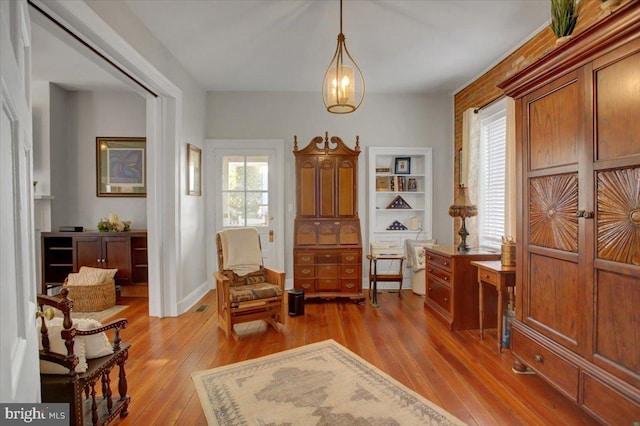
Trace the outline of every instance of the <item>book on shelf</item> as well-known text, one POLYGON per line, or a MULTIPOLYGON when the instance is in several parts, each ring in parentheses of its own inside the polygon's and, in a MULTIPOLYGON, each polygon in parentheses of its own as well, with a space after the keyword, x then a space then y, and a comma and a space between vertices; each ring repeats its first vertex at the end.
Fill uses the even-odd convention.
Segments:
POLYGON ((390 167, 376 167, 376 173, 390 173, 391 170, 390 167))
POLYGON ((376 177, 376 191, 381 192, 391 191, 390 190, 390 178, 388 177, 382 177, 378 176, 380 177, 376 177))

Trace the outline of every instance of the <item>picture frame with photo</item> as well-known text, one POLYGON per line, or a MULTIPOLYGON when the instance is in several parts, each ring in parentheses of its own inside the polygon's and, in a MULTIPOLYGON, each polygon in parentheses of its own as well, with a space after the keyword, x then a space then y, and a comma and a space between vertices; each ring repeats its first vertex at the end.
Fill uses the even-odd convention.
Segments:
POLYGON ((146 197, 147 190, 146 183, 146 137, 96 137, 96 196, 101 197, 146 197))
POLYGON ((409 157, 396 157, 395 160, 395 164, 394 173, 397 174, 410 174, 411 164, 411 158, 409 157))

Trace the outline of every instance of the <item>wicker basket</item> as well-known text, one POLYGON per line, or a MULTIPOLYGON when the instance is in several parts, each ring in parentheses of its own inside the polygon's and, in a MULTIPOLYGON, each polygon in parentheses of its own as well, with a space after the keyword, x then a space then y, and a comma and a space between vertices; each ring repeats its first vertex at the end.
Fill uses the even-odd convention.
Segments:
POLYGON ((104 310, 113 307, 116 303, 116 296, 115 281, 111 279, 97 284, 69 285, 65 282, 65 286, 69 291, 68 297, 73 300, 74 305, 73 308, 75 312, 92 312, 104 310))

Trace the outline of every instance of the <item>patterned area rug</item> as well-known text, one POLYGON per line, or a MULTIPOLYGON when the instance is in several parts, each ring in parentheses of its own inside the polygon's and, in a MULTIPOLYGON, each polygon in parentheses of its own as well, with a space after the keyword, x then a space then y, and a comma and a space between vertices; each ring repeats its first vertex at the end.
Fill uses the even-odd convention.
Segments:
POLYGON ((252 360, 237 363, 209 370, 192 373, 201 403, 210 425, 401 425, 464 425, 461 421, 408 388, 334 341, 328 340, 252 360))

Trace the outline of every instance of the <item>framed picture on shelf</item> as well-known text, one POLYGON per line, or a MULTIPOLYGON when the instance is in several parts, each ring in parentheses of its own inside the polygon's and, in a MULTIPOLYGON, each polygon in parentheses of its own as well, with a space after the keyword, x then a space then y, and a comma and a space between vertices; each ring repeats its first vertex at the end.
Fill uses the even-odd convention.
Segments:
POLYGON ((377 192, 381 192, 390 191, 390 181, 389 177, 376 177, 376 190, 377 192))
POLYGON ((146 197, 146 138, 142 137, 96 137, 96 155, 97 197, 146 197))
POLYGON ((189 143, 187 145, 187 195, 192 195, 201 196, 201 149, 189 143))
POLYGON ((394 173, 397 174, 410 174, 410 168, 411 158, 409 157, 396 157, 395 160, 395 169, 394 173))
POLYGON ((417 190, 417 182, 415 178, 409 178, 408 180, 408 184, 407 191, 412 192, 416 192, 417 190))

